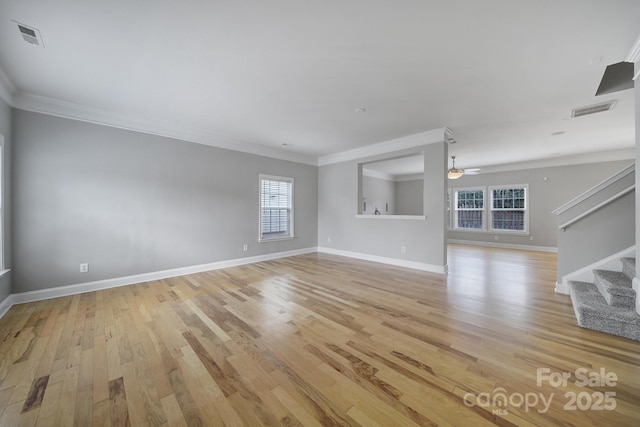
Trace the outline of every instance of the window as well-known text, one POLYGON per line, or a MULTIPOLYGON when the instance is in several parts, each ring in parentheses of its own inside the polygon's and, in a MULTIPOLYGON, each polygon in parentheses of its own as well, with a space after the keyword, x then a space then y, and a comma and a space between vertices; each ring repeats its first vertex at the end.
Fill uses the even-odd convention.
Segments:
POLYGON ((260 219, 259 226, 260 228, 259 241, 264 241, 290 238, 294 237, 293 228, 293 178, 277 177, 264 175, 260 175, 260 219))
POLYGON ((490 225, 491 231, 517 231, 524 232, 528 230, 527 217, 527 186, 521 186, 495 187, 490 187, 491 201, 491 218, 490 225))
POLYGON ((507 185, 499 186, 452 189, 454 201, 454 210, 450 229, 495 232, 518 233, 528 233, 528 185, 507 185), (485 202, 486 194, 490 199, 485 202))
POLYGON ((481 189, 461 189, 455 190, 455 208, 454 229, 463 229, 484 230, 484 196, 485 192, 483 188, 481 189))

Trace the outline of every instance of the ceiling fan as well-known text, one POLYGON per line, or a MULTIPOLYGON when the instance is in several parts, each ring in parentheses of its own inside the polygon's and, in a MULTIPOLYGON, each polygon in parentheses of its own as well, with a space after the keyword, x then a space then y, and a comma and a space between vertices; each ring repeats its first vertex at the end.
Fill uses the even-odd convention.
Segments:
POLYGON ((452 167, 448 171, 448 179, 457 179, 465 174, 470 175, 475 175, 480 173, 480 168, 460 169, 455 168, 455 160, 456 156, 451 156, 452 160, 452 167))

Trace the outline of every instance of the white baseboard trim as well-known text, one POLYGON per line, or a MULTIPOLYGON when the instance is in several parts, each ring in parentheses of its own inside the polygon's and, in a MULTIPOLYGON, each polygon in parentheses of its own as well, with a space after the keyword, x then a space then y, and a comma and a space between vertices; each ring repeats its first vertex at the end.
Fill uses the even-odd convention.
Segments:
POLYGON ((448 267, 446 264, 442 266, 418 262, 399 259, 379 256, 330 248, 324 247, 318 247, 317 252, 341 256, 391 265, 419 270, 429 272, 446 275, 448 271, 448 267))
POLYGON ((555 290, 556 293, 569 295, 570 293, 569 289, 566 283, 556 281, 555 290))
POLYGON ((47 289, 32 291, 9 295, 0 305, 0 319, 14 305, 89 292, 157 280, 242 265, 317 252, 316 247, 302 249, 256 256, 235 259, 173 269, 116 278, 83 283, 47 289))
POLYGON ((575 271, 567 274, 562 277, 562 287, 567 290, 567 292, 558 292, 561 293, 568 293, 568 282, 571 281, 579 281, 591 283, 594 282, 593 270, 598 269, 617 271, 622 271, 622 264, 619 260, 624 257, 635 256, 635 246, 628 248, 591 264, 575 271))
POLYGON ((553 247, 539 246, 516 244, 500 243, 490 242, 476 241, 472 241, 453 239, 448 239, 448 243, 460 244, 476 246, 481 246, 521 250, 525 250, 547 252, 557 253, 558 251, 557 247, 553 247))
POLYGON ((0 319, 4 317, 4 316, 8 311, 14 304, 13 299, 13 295, 9 295, 1 302, 0 303, 0 319))

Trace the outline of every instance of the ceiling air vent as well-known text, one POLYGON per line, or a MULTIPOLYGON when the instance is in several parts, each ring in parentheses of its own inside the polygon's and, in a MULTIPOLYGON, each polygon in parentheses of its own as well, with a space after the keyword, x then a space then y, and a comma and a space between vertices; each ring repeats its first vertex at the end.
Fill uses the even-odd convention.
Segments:
POLYGON ((25 41, 31 44, 44 47, 40 33, 38 29, 31 27, 25 25, 14 21, 17 25, 19 31, 25 41))
POLYGON ((574 118, 588 115, 607 111, 611 110, 615 106, 616 102, 614 99, 613 101, 609 101, 602 103, 587 106, 583 107, 574 108, 572 111, 571 117, 574 118))

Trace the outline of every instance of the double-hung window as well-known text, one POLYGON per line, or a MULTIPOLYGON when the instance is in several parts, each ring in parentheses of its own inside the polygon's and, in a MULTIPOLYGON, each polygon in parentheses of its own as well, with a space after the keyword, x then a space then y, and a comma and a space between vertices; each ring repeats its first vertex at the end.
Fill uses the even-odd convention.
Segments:
POLYGON ((491 210, 490 231, 505 231, 524 232, 528 231, 527 198, 527 185, 520 185, 518 186, 510 186, 490 187, 491 203, 490 201, 491 210))
POLYGON ((260 199, 259 240, 264 241, 292 238, 294 237, 293 204, 293 178, 280 177, 264 175, 260 175, 260 199))
POLYGON ((482 187, 452 189, 453 207, 452 230, 466 230, 486 232, 523 233, 529 233, 528 194, 528 185, 509 185, 482 187))
POLYGON ((484 202, 485 192, 484 188, 477 188, 473 189, 459 189, 455 190, 455 196, 454 229, 484 230, 484 212, 485 206, 484 202))

